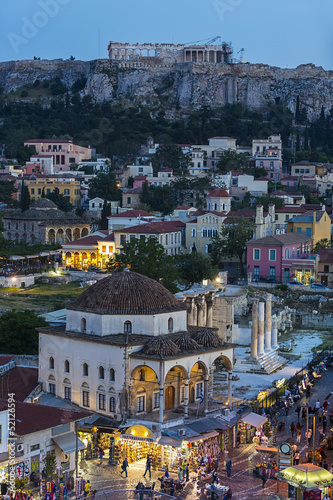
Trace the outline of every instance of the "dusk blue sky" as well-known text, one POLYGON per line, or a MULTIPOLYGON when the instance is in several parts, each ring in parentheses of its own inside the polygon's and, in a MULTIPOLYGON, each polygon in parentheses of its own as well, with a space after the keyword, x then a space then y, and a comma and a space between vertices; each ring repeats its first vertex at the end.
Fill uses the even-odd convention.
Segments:
POLYGON ((332 21, 333 17, 333 4, 331 0, 256 0, 67 0, 1 0, 0 23, 0 61, 31 59, 36 56, 42 59, 69 58, 72 54, 76 59, 89 60, 108 57, 107 46, 110 40, 122 42, 164 42, 183 43, 199 41, 220 35, 224 41, 232 42, 235 58, 241 47, 245 49, 244 58, 251 63, 263 63, 283 67, 295 67, 300 64, 311 63, 322 66, 326 69, 333 69, 332 57, 333 39, 332 21))

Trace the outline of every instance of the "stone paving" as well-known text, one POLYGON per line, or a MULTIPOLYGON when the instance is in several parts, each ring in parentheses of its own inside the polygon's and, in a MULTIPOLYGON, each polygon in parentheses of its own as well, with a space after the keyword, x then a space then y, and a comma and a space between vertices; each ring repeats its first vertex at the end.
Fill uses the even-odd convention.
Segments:
MULTIPOLYGON (((260 460, 260 455, 255 451, 255 446, 251 444, 243 447, 236 448, 229 453, 233 464, 231 478, 227 478, 223 464, 219 466, 218 475, 221 484, 227 485, 231 488, 233 493, 232 498, 238 500, 254 499, 258 500, 277 499, 287 499, 287 493, 286 486, 280 483, 280 492, 276 494, 277 484, 275 480, 268 480, 263 490, 261 478, 255 478, 252 473, 254 465, 260 460)), ((153 470, 151 480, 143 478, 145 465, 144 461, 129 465, 127 479, 120 474, 120 466, 108 466, 106 458, 103 464, 99 465, 98 460, 85 461, 80 464, 85 479, 89 479, 93 489, 97 489, 99 493, 95 500, 114 500, 139 497, 129 493, 118 493, 117 490, 129 490, 134 488, 140 480, 147 485, 157 482, 155 487, 158 492, 160 484, 157 478, 162 474, 153 470)), ((322 404, 327 397, 333 407, 333 396, 330 392, 333 388, 333 369, 329 369, 323 375, 321 379, 317 379, 315 385, 312 389, 310 398, 307 402, 304 397, 300 403, 307 403, 313 406, 318 398, 322 404)), ((182 500, 193 500, 209 498, 204 491, 205 481, 197 481, 191 476, 182 493, 176 496, 182 500)), ((286 424, 284 432, 278 433, 277 445, 286 442, 292 443, 296 439, 292 439, 289 429, 292 421, 297 422, 297 414, 294 406, 286 416, 284 411, 278 416, 278 420, 284 419, 286 424)), ((301 452, 301 463, 306 457, 305 420, 300 419, 302 426, 302 435, 300 448, 301 452)), ((333 460, 333 451, 329 451, 328 456, 329 468, 333 460)), ((316 436, 316 443, 318 443, 319 436, 317 431, 316 436)), ((331 427, 328 420, 327 433, 331 427)))

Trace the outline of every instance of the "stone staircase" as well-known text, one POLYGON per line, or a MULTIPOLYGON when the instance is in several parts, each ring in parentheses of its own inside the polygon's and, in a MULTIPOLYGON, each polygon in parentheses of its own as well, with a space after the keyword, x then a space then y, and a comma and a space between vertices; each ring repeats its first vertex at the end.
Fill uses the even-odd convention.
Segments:
POLYGON ((244 373, 245 372, 260 374, 270 374, 282 368, 286 364, 288 363, 288 360, 278 355, 276 350, 272 350, 259 357, 257 361, 253 361, 248 358, 241 357, 237 359, 234 369, 234 373, 240 372, 244 373))

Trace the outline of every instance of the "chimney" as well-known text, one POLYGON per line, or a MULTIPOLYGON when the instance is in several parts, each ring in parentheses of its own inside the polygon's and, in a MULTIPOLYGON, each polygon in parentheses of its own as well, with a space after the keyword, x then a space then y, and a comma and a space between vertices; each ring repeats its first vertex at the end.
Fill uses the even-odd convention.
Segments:
POLYGON ((257 205, 256 208, 256 216, 255 221, 256 225, 263 224, 263 205, 257 205))
POLYGON ((269 204, 268 208, 268 212, 271 217, 273 223, 275 220, 275 205, 273 204, 269 204))
MULTIPOLYGON (((313 225, 315 225, 316 221, 316 212, 314 209, 313 214, 313 225)), ((313 231, 314 233, 314 229, 313 227, 313 231)))

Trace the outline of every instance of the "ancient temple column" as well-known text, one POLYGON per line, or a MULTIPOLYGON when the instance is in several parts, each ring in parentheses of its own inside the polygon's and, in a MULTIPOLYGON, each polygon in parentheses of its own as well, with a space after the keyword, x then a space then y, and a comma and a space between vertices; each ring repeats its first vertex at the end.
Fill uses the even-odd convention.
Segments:
POLYGON ((204 304, 204 297, 200 297, 196 300, 197 310, 197 326, 204 326, 204 312, 203 308, 204 304))
POLYGON ((271 338, 272 332, 271 334, 272 324, 271 314, 272 308, 272 294, 267 294, 266 297, 266 312, 265 333, 265 350, 269 352, 272 348, 271 347, 271 338))
POLYGON ((207 311, 207 317, 206 326, 209 327, 213 327, 213 297, 214 296, 210 295, 206 297, 207 311))
POLYGON ((208 384, 209 380, 208 376, 209 375, 205 376, 204 385, 204 412, 207 413, 208 411, 208 384))
POLYGON ((277 320, 276 316, 274 314, 272 317, 272 334, 271 345, 272 349, 277 349, 278 345, 277 339, 278 335, 277 320))
POLYGON ((188 412, 189 394, 189 381, 187 378, 185 381, 185 390, 184 407, 184 417, 188 417, 188 412))
POLYGON ((232 409, 232 371, 228 371, 228 405, 229 409, 232 409))
POLYGON ((159 423, 163 423, 164 417, 164 386, 160 386, 159 391, 159 423))
POLYGON ((260 356, 264 354, 264 342, 265 322, 264 323, 265 316, 265 303, 263 302, 259 302, 259 309, 258 330, 258 356, 260 356))
POLYGON ((253 299, 252 302, 252 319, 251 340, 251 354, 250 359, 255 360, 258 358, 258 313, 259 299, 253 299))

